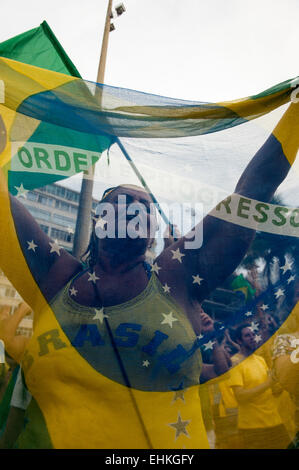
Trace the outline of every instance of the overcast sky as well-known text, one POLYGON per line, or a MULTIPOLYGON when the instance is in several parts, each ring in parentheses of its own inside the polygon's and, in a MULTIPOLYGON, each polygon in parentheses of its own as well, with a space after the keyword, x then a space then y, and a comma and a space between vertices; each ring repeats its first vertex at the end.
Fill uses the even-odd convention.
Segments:
MULTIPOLYGON (((277 83, 299 75, 298 48, 298 30, 299 0, 124 0, 126 12, 114 21, 116 29, 110 34, 105 83, 177 98, 205 101, 236 99, 261 91, 277 83)), ((39 25, 43 20, 47 21, 84 78, 95 81, 96 77, 105 17, 108 0, 52 0, 47 2, 38 0, 12 0, 1 3, 1 20, 0 42, 39 25)), ((121 2, 115 0, 114 7, 121 2)))

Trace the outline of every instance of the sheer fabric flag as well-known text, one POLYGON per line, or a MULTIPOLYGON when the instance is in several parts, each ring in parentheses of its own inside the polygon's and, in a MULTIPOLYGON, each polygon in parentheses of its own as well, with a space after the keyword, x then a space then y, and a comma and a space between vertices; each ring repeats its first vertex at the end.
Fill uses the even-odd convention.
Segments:
MULTIPOLYGON (((148 183, 161 191, 164 202, 175 201, 181 203, 202 202, 204 215, 215 207, 210 216, 237 226, 257 230, 258 234, 251 252, 252 259, 260 262, 260 272, 269 262, 277 266, 253 297, 245 298, 233 312, 214 312, 219 323, 216 335, 220 340, 224 330, 234 329, 248 319, 255 335, 256 353, 270 354, 268 346, 286 330, 291 335, 297 327, 296 303, 298 218, 297 199, 290 190, 295 173, 285 185, 283 202, 263 203, 252 196, 230 195, 236 174, 247 165, 255 146, 259 148, 265 139, 265 128, 259 129, 257 118, 264 119, 273 112, 273 131, 268 142, 268 152, 282 147, 287 165, 292 166, 298 152, 298 139, 288 137, 298 132, 299 114, 291 113, 288 121, 275 127, 281 109, 290 102, 296 80, 289 80, 255 96, 230 102, 216 103, 190 102, 97 84, 7 59, 0 58, 0 78, 4 85, 4 99, 0 107, 2 119, 1 162, 1 222, 7 229, 0 251, 1 266, 25 300, 33 306, 36 313, 34 339, 24 356, 22 364, 27 384, 34 398, 29 411, 32 421, 31 435, 25 433, 20 437, 19 446, 70 447, 114 447, 116 441, 120 448, 150 446, 133 405, 137 403, 152 446, 157 448, 208 447, 198 397, 198 380, 201 349, 207 360, 216 338, 208 333, 194 337, 191 327, 185 326, 179 310, 174 310, 177 323, 186 327, 176 338, 170 335, 170 324, 154 325, 155 312, 165 309, 167 303, 156 280, 152 277, 146 292, 148 314, 141 325, 138 304, 130 303, 121 311, 107 311, 114 332, 124 355, 134 396, 134 402, 119 371, 104 329, 105 315, 98 313, 98 326, 90 320, 77 330, 70 321, 67 309, 80 310, 71 299, 57 298, 50 306, 43 296, 38 280, 31 273, 35 262, 27 246, 20 246, 17 225, 11 212, 9 192, 20 196, 29 189, 63 177, 67 177, 86 169, 99 158, 99 153, 120 136, 136 162, 144 166, 148 183), (153 356, 166 337, 169 342, 157 360, 155 369, 138 368, 137 361, 146 353, 153 356), (263 336, 266 311, 279 312, 278 320, 269 337, 263 336), (208 200, 197 198, 198 191, 182 191, 181 178, 185 178, 184 188, 204 184, 208 200), (101 422, 94 418, 96 397, 104 393, 110 405, 97 410, 101 422), (72 379, 57 381, 60 367, 72 363, 72 379), (157 333, 142 350, 137 346, 151 326, 157 333), (40 442, 33 441, 39 425, 43 429, 40 442), (174 191, 161 183, 161 176, 173 184, 174 191), (97 346, 102 352, 95 358, 91 351, 97 346), (282 245, 282 240, 287 248, 279 253, 274 249, 282 245), (83 403, 82 384, 88 390, 83 403), (59 413, 51 406, 53 402, 58 403, 59 413), (265 259, 270 249, 272 257, 265 259), (115 403, 123 403, 122 407, 115 407, 115 403), (35 377, 42 377, 40 384, 35 377)), ((112 147, 110 168, 99 160, 96 185, 98 189, 119 177, 128 183, 136 183, 134 174, 111 174, 121 156, 112 147)), ((240 374, 231 378, 223 376, 208 385, 221 387, 224 381, 229 390, 240 385, 240 374)), ((253 270, 245 258, 239 267, 247 277, 253 270)), ((254 357, 262 377, 267 367, 254 357)), ((206 307, 212 309, 215 302, 206 298, 206 307)), ((222 262, 211 254, 210 264, 222 262)), ((258 427, 259 413, 252 427, 258 427)), ((230 446, 227 434, 222 441, 230 446)), ((210 411, 207 407, 202 410, 204 415, 210 411)))
POLYGON ((1 163, 9 175, 8 182, 10 191, 16 195, 16 188, 21 186, 27 189, 70 176, 87 168, 99 159, 99 153, 110 145, 115 136, 148 138, 167 137, 180 137, 207 134, 230 128, 256 118, 287 102, 291 93, 293 81, 289 80, 259 95, 238 101, 215 104, 188 102, 95 84, 75 78, 68 77, 3 58, 1 62, 2 87, 5 91, 5 102, 2 108, 2 148, 5 152, 1 163), (8 144, 4 150, 7 138, 9 134, 8 144), (86 153, 80 153, 80 149, 84 149, 86 153), (99 132, 103 137, 98 137, 99 132))

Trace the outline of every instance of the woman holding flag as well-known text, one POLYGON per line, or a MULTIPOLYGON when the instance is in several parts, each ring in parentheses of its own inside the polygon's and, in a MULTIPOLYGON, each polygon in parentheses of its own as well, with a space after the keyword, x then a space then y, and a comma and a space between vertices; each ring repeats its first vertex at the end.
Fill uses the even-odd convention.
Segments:
MULTIPOLYGON (((254 228, 246 228, 208 215, 188 234, 164 250, 149 267, 145 261, 146 250, 151 245, 156 221, 151 206, 151 196, 142 188, 129 185, 116 186, 105 193, 96 210, 86 266, 62 249, 47 236, 17 198, 8 195, 6 181, 1 172, 1 210, 0 215, 2 231, 0 258, 1 267, 35 312, 34 333, 23 354, 21 362, 26 384, 33 397, 27 411, 27 424, 17 443, 18 448, 156 448, 207 448, 208 444, 202 420, 197 390, 201 366, 199 343, 194 332, 198 329, 198 305, 235 270, 246 253, 255 234, 254 228), (144 223, 138 235, 130 236, 131 206, 138 205, 144 223), (203 232, 203 245, 191 250, 186 242, 195 238, 203 232), (117 229, 113 236, 109 236, 109 224, 117 229)), ((291 103, 281 120, 265 143, 253 158, 241 176, 234 194, 264 202, 270 201, 278 186, 283 181, 296 157, 299 145, 299 104, 291 103)), ((211 349, 215 346, 212 340, 205 345, 211 349)))

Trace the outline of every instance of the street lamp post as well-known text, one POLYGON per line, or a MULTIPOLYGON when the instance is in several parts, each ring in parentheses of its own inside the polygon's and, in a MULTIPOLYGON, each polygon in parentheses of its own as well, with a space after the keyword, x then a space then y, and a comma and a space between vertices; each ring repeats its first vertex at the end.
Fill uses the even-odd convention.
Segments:
POLYGON ((114 0, 109 0, 107 10, 104 30, 102 42, 101 52, 97 76, 97 83, 104 83, 104 79, 106 62, 108 45, 108 41, 110 29, 110 23, 112 11, 112 1, 114 0))
MULTIPOLYGON (((92 196, 94 181, 94 176, 95 166, 93 165, 89 171, 83 172, 83 176, 79 202, 74 240, 73 253, 75 257, 79 259, 87 248, 89 235, 88 229, 90 225, 90 217, 92 206, 92 196)), ((113 0, 109 0, 107 10, 100 57, 96 83, 104 83, 104 79, 106 62, 108 45, 109 32, 112 31, 111 26, 111 18, 113 18, 112 5, 113 0)), ((117 16, 120 16, 125 10, 124 5, 120 4, 116 9, 117 16)))

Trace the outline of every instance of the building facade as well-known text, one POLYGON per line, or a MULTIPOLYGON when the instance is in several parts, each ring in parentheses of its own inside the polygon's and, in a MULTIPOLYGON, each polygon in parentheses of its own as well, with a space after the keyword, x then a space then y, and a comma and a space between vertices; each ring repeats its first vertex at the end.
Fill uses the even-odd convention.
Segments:
MULTIPOLYGON (((63 248, 72 253, 74 235, 78 210, 79 200, 79 192, 64 187, 57 184, 52 184, 27 192, 26 198, 20 198, 23 204, 33 216, 39 224, 43 231, 52 239, 56 241, 63 248)), ((92 207, 94 209, 98 201, 93 200, 92 207)))

